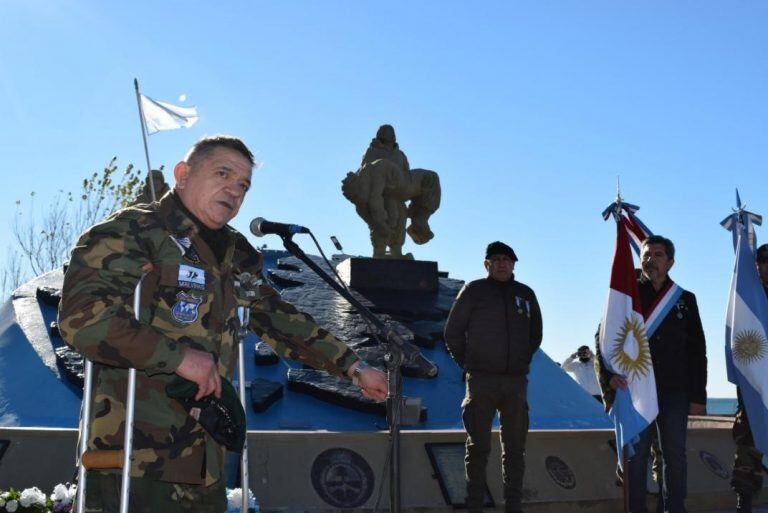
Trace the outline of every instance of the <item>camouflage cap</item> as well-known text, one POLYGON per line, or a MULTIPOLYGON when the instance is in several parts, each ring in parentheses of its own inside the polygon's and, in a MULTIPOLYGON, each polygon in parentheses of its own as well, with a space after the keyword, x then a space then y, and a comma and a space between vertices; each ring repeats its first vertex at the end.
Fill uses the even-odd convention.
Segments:
POLYGON ((178 376, 166 386, 166 392, 168 396, 177 399, 185 408, 211 436, 217 442, 233 452, 242 453, 244 447, 246 431, 246 415, 239 398, 232 384, 225 378, 221 378, 222 391, 220 400, 213 395, 204 397, 198 401, 194 400, 198 390, 198 384, 178 376))

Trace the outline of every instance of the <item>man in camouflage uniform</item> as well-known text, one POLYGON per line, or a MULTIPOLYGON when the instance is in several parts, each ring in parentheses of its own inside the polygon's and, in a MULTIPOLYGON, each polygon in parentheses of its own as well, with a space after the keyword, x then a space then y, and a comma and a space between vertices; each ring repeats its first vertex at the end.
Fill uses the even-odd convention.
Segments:
MULTIPOLYGON (((278 292, 260 281, 247 291, 235 285, 251 276, 261 277, 263 256, 227 223, 235 217, 251 183, 253 155, 238 138, 223 136, 202 138, 174 168, 175 188, 157 202, 126 208, 88 230, 76 244, 65 277, 58 321, 65 341, 94 362, 91 428, 88 449, 122 449, 128 368, 137 368, 131 510, 171 512, 193 510, 220 513, 226 510, 225 486, 222 473, 225 451, 176 400, 167 397, 165 387, 178 375, 199 385, 197 398, 221 394, 221 377, 232 380, 237 358, 238 304, 251 308, 249 328, 282 355, 338 375, 356 376, 365 395, 381 401, 387 395, 385 374, 362 364, 347 346, 315 324, 312 318, 281 300, 278 292)), ((117 511, 120 475, 118 469, 111 473, 89 472, 86 502, 88 511, 117 511)))
MULTIPOLYGON (((762 488, 763 479, 762 474, 764 470, 762 464, 763 454, 755 448, 754 440, 739 388, 737 387, 738 406, 732 432, 736 447, 736 451, 731 483, 732 488, 737 492, 737 513, 750 513, 752 509, 752 496, 762 488)), ((768 244, 764 244, 757 249, 756 256, 756 263, 759 275, 767 296, 768 294, 768 244)))

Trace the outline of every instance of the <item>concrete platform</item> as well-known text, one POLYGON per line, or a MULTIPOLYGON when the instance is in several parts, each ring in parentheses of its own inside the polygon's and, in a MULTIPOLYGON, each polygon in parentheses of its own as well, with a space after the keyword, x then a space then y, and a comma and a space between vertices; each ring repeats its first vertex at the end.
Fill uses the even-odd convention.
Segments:
MULTIPOLYGON (((389 440, 387 432, 248 431, 248 439, 251 485, 265 513, 331 513, 339 510, 369 512, 376 507, 379 490, 383 490, 378 506, 379 512, 388 510, 388 473, 385 468, 389 440)), ((614 473, 616 458, 612 445, 614 436, 612 430, 532 430, 528 437, 524 486, 524 508, 527 513, 614 513, 623 509, 622 490, 615 485, 614 473)), ((448 513, 461 508, 459 504, 463 498, 463 453, 464 431, 404 431, 401 439, 403 511, 414 513, 448 513)), ((70 429, 0 428, 0 442, 7 442, 0 466, 0 487, 24 488, 35 485, 46 489, 72 479, 77 432, 70 429)), ((688 439, 689 493, 687 503, 690 511, 733 511, 735 497, 729 486, 734 447, 730 432, 732 419, 696 417, 690 421, 688 439)), ((499 436, 495 436, 488 470, 489 492, 495 505, 487 510, 503 512, 499 436)), ((768 493, 757 498, 762 511, 768 513, 768 493)), ((649 511, 655 511, 655 497, 649 496, 649 511)), ((657 486, 649 481, 649 490, 655 491, 657 486)))

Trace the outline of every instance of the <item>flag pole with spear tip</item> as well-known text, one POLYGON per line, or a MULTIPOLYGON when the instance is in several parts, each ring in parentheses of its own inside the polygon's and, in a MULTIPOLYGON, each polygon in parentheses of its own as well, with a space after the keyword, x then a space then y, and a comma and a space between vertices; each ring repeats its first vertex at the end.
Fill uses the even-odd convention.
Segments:
POLYGON ((151 196, 153 202, 157 200, 153 177, 152 176, 152 170, 149 156, 145 121, 144 117, 138 80, 135 77, 134 83, 137 102, 140 119, 140 123, 142 132, 143 143, 147 165, 148 181, 150 186, 151 196))

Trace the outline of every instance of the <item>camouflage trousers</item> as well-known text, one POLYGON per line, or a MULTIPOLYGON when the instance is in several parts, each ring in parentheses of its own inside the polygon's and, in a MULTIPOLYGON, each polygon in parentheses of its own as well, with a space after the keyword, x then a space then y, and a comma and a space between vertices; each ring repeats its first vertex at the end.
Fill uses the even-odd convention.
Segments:
POLYGON ((527 398, 527 378, 523 376, 504 375, 468 372, 466 383, 466 395, 462 404, 462 419, 467 433, 465 463, 467 486, 467 507, 470 513, 477 513, 482 511, 487 486, 486 481, 486 469, 491 447, 491 434, 493 420, 498 410, 500 418, 500 433, 502 449, 502 472, 504 487, 505 509, 509 512, 521 510, 523 476, 525 468, 524 455, 529 422, 527 398))
MULTIPOLYGON (((220 480, 209 486, 165 482, 147 478, 132 478, 128 511, 135 512, 149 512, 172 513, 190 512, 213 513, 225 513, 227 509, 226 489, 224 481, 220 480)), ((86 513, 119 513, 120 507, 121 475, 101 472, 88 472, 86 491, 86 513)))
POLYGON ((755 448, 751 430, 740 392, 737 388, 738 398, 738 406, 732 432, 733 438, 736 444, 736 450, 731 482, 731 486, 736 492, 746 494, 754 494, 762 488, 763 480, 762 453, 755 448))

